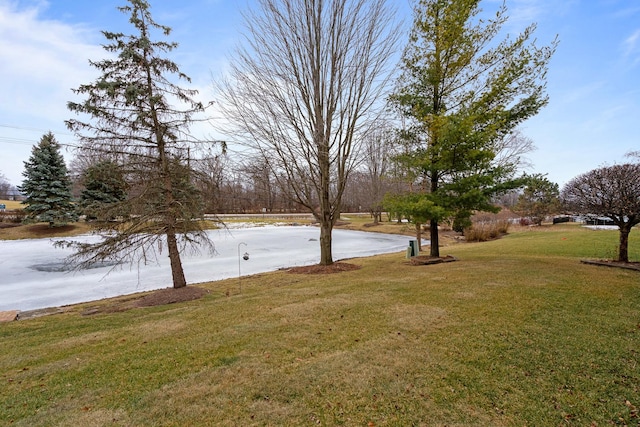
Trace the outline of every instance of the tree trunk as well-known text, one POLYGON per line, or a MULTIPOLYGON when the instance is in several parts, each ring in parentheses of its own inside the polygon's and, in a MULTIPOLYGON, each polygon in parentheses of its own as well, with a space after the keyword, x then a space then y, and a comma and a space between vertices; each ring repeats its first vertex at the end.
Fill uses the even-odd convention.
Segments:
MULTIPOLYGON (((333 210, 330 195, 331 176, 329 152, 329 146, 320 130, 322 129, 322 120, 319 118, 317 123, 318 135, 316 135, 316 140, 321 142, 318 145, 318 164, 320 171, 320 208, 319 217, 321 230, 320 241, 320 248, 321 252, 320 259, 320 265, 329 265, 333 264, 332 251, 332 229, 335 222, 334 218, 339 218, 339 209, 333 210)), ((320 112, 317 117, 320 117, 320 112)))
POLYGON ((379 216, 377 212, 373 212, 372 214, 373 218, 373 223, 374 225, 378 225, 380 221, 379 220, 379 216))
POLYGON ((628 262, 628 242, 630 231, 629 227, 624 227, 620 228, 619 250, 618 259, 619 262, 628 262))
POLYGON ((176 217, 174 204, 173 185, 171 179, 172 177, 168 158, 163 141, 163 136, 158 132, 157 139, 158 137, 159 166, 163 180, 164 202, 164 207, 165 211, 163 220, 166 231, 167 246, 170 260, 170 264, 172 273, 173 285, 174 289, 185 287, 186 281, 178 247, 176 235, 176 217))
POLYGON ((174 231, 170 232, 168 231, 166 236, 172 274, 173 286, 175 289, 184 287, 187 285, 177 243, 176 235, 174 231))
POLYGON ((320 247, 321 251, 320 258, 320 265, 329 265, 333 264, 332 251, 332 221, 324 219, 321 222, 320 247))
MULTIPOLYGON (((439 248, 438 220, 432 219, 430 221, 430 257, 440 257, 439 248)), ((431 183, 430 190, 433 195, 438 190, 439 176, 437 172, 432 172, 431 177, 431 183)))
POLYGON ((180 252, 178 247, 175 228, 176 220, 173 210, 173 206, 174 202, 173 197, 173 192, 170 177, 165 177, 165 192, 166 202, 165 209, 167 210, 164 219, 166 230, 167 247, 170 260, 170 263, 174 288, 181 288, 186 286, 186 280, 180 256, 180 252))
MULTIPOLYGON (((422 249, 422 244, 421 239, 422 235, 421 230, 422 224, 417 222, 415 223, 416 237, 418 245, 418 251, 419 253, 422 249)), ((420 253, 416 254, 419 255, 419 254, 420 253)))
POLYGON ((430 257, 440 257, 439 248, 438 222, 435 220, 430 220, 430 257))

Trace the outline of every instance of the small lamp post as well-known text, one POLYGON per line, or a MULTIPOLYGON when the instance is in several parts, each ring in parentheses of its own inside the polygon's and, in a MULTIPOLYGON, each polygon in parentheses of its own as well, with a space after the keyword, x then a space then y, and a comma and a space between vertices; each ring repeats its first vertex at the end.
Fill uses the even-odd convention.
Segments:
MULTIPOLYGON (((242 292, 241 285, 241 260, 240 249, 241 245, 247 246, 247 244, 241 241, 238 245, 238 272, 239 286, 239 290, 240 294, 242 292)), ((246 260, 245 261, 249 260, 249 256, 248 252, 245 252, 243 256, 242 254, 242 259, 246 260)))

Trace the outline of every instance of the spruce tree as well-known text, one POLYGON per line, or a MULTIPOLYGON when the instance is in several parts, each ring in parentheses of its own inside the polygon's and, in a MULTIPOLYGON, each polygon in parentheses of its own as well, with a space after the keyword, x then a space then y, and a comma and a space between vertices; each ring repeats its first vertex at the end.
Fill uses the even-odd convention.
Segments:
POLYGON ((190 208, 201 205, 198 191, 183 191, 185 187, 175 184, 189 178, 188 168, 189 144, 193 142, 188 132, 193 116, 204 111, 203 104, 194 100, 198 92, 178 86, 176 82, 190 80, 166 55, 177 47, 177 43, 160 40, 170 35, 171 29, 155 22, 151 14, 149 2, 142 0, 128 0, 128 4, 118 9, 129 17, 133 30, 131 35, 106 31, 102 32, 107 41, 103 48, 110 54, 108 59, 89 63, 102 74, 94 82, 79 86, 74 92, 85 99, 81 102, 69 102, 68 108, 83 118, 66 121, 68 128, 75 132, 85 151, 113 156, 124 168, 124 174, 131 189, 126 200, 126 209, 130 214, 114 227, 105 222, 96 225, 104 240, 94 244, 77 243, 74 259, 81 267, 105 261, 132 262, 154 261, 166 248, 170 261, 174 289, 186 286, 186 280, 180 255, 187 247, 197 251, 203 245, 214 248, 202 226, 200 212, 190 208))
POLYGON ((28 161, 24 162, 25 168, 23 175, 25 179, 19 188, 21 192, 25 194, 26 198, 22 203, 26 205, 24 210, 28 213, 25 222, 48 222, 50 227, 65 225, 78 219, 75 207, 72 203, 71 183, 63 157, 60 151, 60 146, 53 134, 49 132, 43 136, 38 144, 32 148, 32 153, 28 161))
POLYGON ((83 213, 89 219, 112 220, 117 216, 124 215, 128 210, 123 206, 127 196, 127 184, 125 180, 122 168, 114 162, 109 160, 103 160, 87 168, 83 175, 83 183, 85 188, 82 190, 79 203, 83 213))

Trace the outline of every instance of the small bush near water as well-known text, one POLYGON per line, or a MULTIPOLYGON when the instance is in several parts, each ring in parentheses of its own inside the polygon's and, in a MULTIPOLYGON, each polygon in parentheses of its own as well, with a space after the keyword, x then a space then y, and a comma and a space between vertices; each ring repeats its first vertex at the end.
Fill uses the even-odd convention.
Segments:
POLYGON ((496 238, 507 233, 509 226, 509 222, 505 220, 498 220, 500 221, 482 222, 476 222, 471 227, 464 229, 464 236, 467 241, 477 242, 481 242, 495 239, 496 238))

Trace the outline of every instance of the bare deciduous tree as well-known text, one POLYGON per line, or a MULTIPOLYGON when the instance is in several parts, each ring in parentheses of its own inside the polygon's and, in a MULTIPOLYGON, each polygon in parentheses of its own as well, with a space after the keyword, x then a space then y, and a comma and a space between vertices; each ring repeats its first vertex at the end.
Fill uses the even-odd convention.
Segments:
POLYGON ((357 136, 367 130, 377 113, 376 108, 390 76, 390 61, 396 48, 399 30, 392 27, 394 15, 383 0, 258 0, 259 7, 246 15, 246 46, 239 48, 230 65, 230 80, 220 85, 221 100, 220 107, 224 117, 231 124, 227 131, 256 150, 265 160, 282 187, 288 187, 295 201, 313 213, 321 227, 320 244, 321 248, 320 265, 333 264, 331 247, 332 229, 341 211, 341 200, 349 173, 354 167, 357 136))
POLYGON ((640 164, 624 164, 599 168, 578 176, 565 185, 561 194, 561 198, 568 210, 581 214, 606 217, 612 220, 618 227, 620 232, 618 261, 628 262, 628 238, 633 227, 640 223, 640 164))
POLYGON ((625 154, 625 156, 629 158, 634 159, 638 162, 640 162, 640 150, 636 151, 631 151, 625 154))
POLYGON ((194 182, 196 187, 203 196, 205 207, 205 211, 210 214, 221 213, 225 212, 226 207, 223 195, 223 189, 226 180, 226 176, 230 174, 230 161, 228 155, 224 150, 220 152, 216 152, 209 150, 191 162, 194 170, 194 182))
POLYGON ((390 124, 382 122, 381 124, 375 127, 363 137, 363 171, 366 177, 362 185, 361 191, 366 194, 367 201, 365 205, 367 209, 371 214, 376 225, 381 220, 383 205, 383 199, 386 193, 391 189, 389 171, 396 143, 395 140, 395 133, 390 124))
POLYGON ((535 146, 532 140, 524 135, 520 129, 516 128, 510 133, 503 137, 493 141, 493 149, 496 155, 492 163, 494 167, 504 167, 511 168, 513 171, 526 169, 532 166, 530 162, 525 155, 535 150, 535 146))
POLYGON ((0 173, 0 199, 8 200, 9 198, 9 193, 11 188, 11 184, 10 183, 4 175, 4 174, 0 173))

